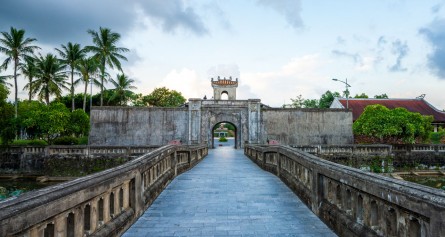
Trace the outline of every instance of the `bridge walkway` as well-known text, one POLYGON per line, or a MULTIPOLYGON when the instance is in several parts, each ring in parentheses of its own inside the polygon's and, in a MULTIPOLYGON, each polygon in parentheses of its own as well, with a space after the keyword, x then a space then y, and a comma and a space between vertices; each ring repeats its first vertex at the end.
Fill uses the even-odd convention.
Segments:
POLYGON ((242 150, 236 150, 231 147, 224 147, 209 151, 209 155, 191 170, 177 177, 160 195, 146 212, 127 231, 123 236, 128 237, 151 236, 315 236, 336 236, 322 221, 318 219, 286 185, 275 176, 261 169, 244 155, 242 150))

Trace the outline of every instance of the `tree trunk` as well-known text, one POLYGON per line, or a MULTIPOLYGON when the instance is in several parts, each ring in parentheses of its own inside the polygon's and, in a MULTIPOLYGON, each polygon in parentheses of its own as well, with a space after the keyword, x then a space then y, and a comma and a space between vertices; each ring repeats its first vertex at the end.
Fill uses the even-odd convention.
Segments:
POLYGON ((34 78, 30 77, 29 78, 29 101, 31 101, 32 97, 32 79, 34 78))
POLYGON ((88 85, 88 81, 85 81, 84 95, 83 104, 83 109, 85 113, 86 111, 86 97, 88 85))
POLYGON ((74 69, 72 66, 71 71, 71 91, 72 107, 72 111, 76 110, 75 109, 74 93, 74 88, 73 79, 74 69))
POLYGON ((14 78, 15 94, 15 118, 17 118, 18 114, 18 91, 17 78, 17 74, 18 60, 16 57, 14 60, 14 78))

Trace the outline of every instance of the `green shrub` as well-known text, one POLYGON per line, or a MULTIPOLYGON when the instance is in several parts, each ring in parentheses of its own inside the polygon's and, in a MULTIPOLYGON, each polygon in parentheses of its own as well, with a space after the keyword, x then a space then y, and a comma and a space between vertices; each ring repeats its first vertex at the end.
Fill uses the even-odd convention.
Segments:
POLYGON ((88 145, 88 136, 82 136, 84 137, 80 137, 78 140, 78 145, 88 145))
POLYGON ((228 141, 227 138, 223 137, 220 137, 219 140, 219 142, 227 142, 228 141))
POLYGON ((75 137, 67 136, 62 136, 64 137, 59 137, 53 140, 52 143, 52 144, 57 145, 77 145, 79 143, 79 139, 75 137))
POLYGON ((439 144, 443 142, 442 141, 445 137, 445 131, 441 129, 437 132, 431 132, 429 135, 429 136, 431 143, 435 144, 439 144))
POLYGON ((11 145, 17 145, 22 146, 31 145, 35 145, 44 146, 49 144, 46 141, 37 139, 33 139, 35 140, 14 140, 11 145))

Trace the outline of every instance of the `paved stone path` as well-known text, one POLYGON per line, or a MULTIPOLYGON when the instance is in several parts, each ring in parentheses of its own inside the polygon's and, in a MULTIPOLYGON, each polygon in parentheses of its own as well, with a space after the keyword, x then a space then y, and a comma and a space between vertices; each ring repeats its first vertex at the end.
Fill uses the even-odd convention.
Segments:
POLYGON ((231 147, 224 147, 209 151, 208 156, 191 170, 177 177, 160 195, 151 206, 123 236, 128 237, 151 236, 304 236, 336 236, 327 226, 312 213, 290 189, 275 176, 261 169, 244 155, 242 150, 236 150, 231 147))

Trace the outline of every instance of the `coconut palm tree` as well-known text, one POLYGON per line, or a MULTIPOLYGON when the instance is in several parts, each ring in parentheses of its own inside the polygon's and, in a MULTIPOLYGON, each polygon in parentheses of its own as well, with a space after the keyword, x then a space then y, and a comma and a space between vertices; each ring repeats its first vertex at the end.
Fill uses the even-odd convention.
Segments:
MULTIPOLYGON (((0 84, 7 86, 9 86, 9 87, 13 85, 9 83, 5 80, 7 80, 13 77, 12 75, 6 75, 4 76, 0 76, 0 84)), ((0 66, 0 71, 1 73, 1 69, 2 69, 0 66)))
POLYGON ((86 111, 86 100, 88 84, 90 83, 90 79, 91 81, 92 79, 94 84, 100 86, 100 83, 96 78, 99 66, 98 62, 97 62, 96 58, 92 57, 88 58, 84 58, 80 59, 78 65, 77 63, 76 68, 79 72, 81 76, 81 77, 74 82, 74 84, 79 84, 77 83, 83 82, 84 84, 84 93, 83 106, 83 110, 86 111))
POLYGON ((35 38, 25 38, 25 30, 21 29, 18 30, 12 27, 11 27, 9 32, 1 32, 2 36, 0 39, 0 52, 4 53, 7 57, 3 63, 1 67, 7 68, 10 63, 13 62, 13 69, 14 73, 13 76, 14 80, 15 96, 15 117, 17 117, 18 99, 17 98, 18 94, 17 81, 17 73, 19 64, 22 59, 31 54, 40 47, 33 45, 36 40, 35 38))
POLYGON ((36 73, 35 58, 33 57, 26 57, 25 60, 25 62, 20 64, 20 69, 22 72, 24 76, 28 78, 29 82, 23 89, 24 90, 28 90, 29 92, 29 101, 31 101, 33 96, 31 88, 32 88, 32 84, 34 77, 35 79, 36 73))
POLYGON ((77 63, 78 65, 79 60, 85 57, 85 50, 81 48, 80 44, 74 44, 68 41, 67 45, 62 45, 61 44, 62 50, 56 48, 56 50, 59 54, 61 58, 61 62, 65 65, 69 67, 70 71, 71 81, 71 90, 70 90, 72 102, 72 111, 76 110, 75 109, 74 94, 74 71, 76 68, 77 63))
POLYGON ((57 97, 61 96, 62 89, 68 89, 66 79, 66 75, 64 72, 65 68, 62 62, 54 55, 49 53, 44 58, 41 54, 36 60, 36 80, 30 85, 25 85, 30 87, 33 94, 38 94, 39 100, 44 101, 49 106, 49 99, 51 95, 55 95, 57 97))
POLYGON ((135 81, 134 80, 129 78, 124 74, 117 74, 116 79, 117 80, 110 79, 110 82, 115 86, 114 93, 110 100, 116 99, 117 98, 119 102, 120 105, 126 105, 127 102, 129 97, 133 92, 129 89, 136 89, 136 87, 132 85, 135 81))
POLYGON ((127 58, 120 53, 122 53, 130 51, 127 48, 117 47, 116 44, 120 38, 120 34, 113 32, 109 29, 100 27, 98 32, 92 30, 88 30, 88 33, 92 36, 94 45, 92 46, 86 46, 85 48, 88 52, 92 52, 94 55, 94 57, 98 59, 99 63, 101 91, 100 104, 102 107, 103 103, 103 95, 104 85, 106 70, 105 70, 107 65, 111 68, 115 67, 122 72, 121 64, 119 60, 127 60, 127 58))

